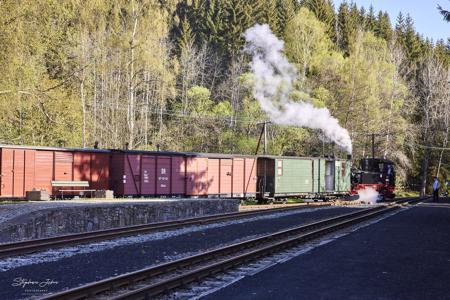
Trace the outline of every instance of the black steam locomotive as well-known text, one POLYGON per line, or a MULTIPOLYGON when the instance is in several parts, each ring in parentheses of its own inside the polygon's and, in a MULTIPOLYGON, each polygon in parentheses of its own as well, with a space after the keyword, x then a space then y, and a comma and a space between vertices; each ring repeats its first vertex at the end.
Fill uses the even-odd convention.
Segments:
POLYGON ((364 158, 360 160, 359 169, 353 169, 351 181, 352 187, 352 194, 354 195, 358 194, 358 191, 368 188, 372 188, 379 193, 381 199, 386 200, 395 198, 395 172, 394 163, 390 160, 379 158, 364 158))

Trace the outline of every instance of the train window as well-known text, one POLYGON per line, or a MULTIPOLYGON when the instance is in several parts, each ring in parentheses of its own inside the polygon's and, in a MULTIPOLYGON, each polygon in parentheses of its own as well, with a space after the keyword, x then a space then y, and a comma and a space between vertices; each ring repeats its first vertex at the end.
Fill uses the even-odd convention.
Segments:
POLYGON ((283 174, 283 170, 282 172, 283 166, 283 161, 281 160, 277 160, 277 174, 278 176, 282 176, 283 174))
POLYGON ((393 174, 392 173, 393 166, 391 165, 387 165, 387 174, 389 175, 393 174))
POLYGON ((282 168, 283 166, 283 161, 282 160, 278 160, 277 163, 278 168, 282 168))

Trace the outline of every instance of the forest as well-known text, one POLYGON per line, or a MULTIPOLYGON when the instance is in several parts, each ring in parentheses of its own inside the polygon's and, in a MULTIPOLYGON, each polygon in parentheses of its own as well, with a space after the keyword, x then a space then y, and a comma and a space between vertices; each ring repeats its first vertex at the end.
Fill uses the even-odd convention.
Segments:
MULTIPOLYGON (((268 24, 277 37, 284 41, 285 54, 298 71, 292 98, 310 103, 317 107, 326 107, 352 137, 354 160, 371 154, 372 133, 375 141, 375 155, 392 159, 397 165, 397 185, 404 190, 417 190, 425 188, 427 178, 437 175, 442 179, 450 176, 449 130, 450 126, 450 39, 434 41, 418 33, 410 16, 400 13, 393 24, 388 13, 346 2, 335 8, 330 0, 110 0, 0 0, 0 142, 6 144, 40 145, 45 146, 113 148, 255 154, 263 122, 269 119, 252 94, 253 79, 249 68, 250 56, 245 50, 244 31, 255 24, 268 24)), ((273 124, 268 124, 268 154, 275 155, 321 156, 328 155, 347 156, 317 130, 273 124)), ((450 24, 442 20, 443 27, 450 24)))

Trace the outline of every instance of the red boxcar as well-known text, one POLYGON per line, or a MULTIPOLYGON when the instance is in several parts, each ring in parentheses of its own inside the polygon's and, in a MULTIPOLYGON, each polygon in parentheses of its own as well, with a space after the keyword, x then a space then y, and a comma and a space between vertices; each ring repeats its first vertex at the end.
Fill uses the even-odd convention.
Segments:
POLYGON ((181 196, 185 194, 185 158, 182 153, 170 152, 134 151, 113 151, 111 163, 111 187, 114 191, 115 195, 124 196, 181 196))
POLYGON ((90 188, 97 189, 109 189, 109 151, 93 149, 70 149, 60 148, 38 147, 8 146, 0 146, 0 198, 24 198, 26 195, 26 191, 37 190, 47 190, 52 196, 54 192, 51 185, 51 181, 60 181, 64 180, 73 181, 81 180, 90 182, 90 188))
POLYGON ((186 195, 191 196, 228 197, 234 197, 238 198, 249 197, 254 197, 256 194, 256 158, 251 156, 214 154, 187 153, 187 172, 186 195))

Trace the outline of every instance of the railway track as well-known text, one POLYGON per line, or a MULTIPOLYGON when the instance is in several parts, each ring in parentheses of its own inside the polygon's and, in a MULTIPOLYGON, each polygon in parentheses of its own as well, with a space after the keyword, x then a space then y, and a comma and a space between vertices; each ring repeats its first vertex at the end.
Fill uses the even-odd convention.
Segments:
POLYGON ((365 221, 400 208, 402 204, 407 204, 422 201, 409 198, 389 204, 359 211, 300 226, 227 246, 214 250, 136 271, 47 296, 41 299, 116 299, 150 299, 174 289, 235 267, 292 247, 346 227, 365 221))
POLYGON ((312 208, 330 206, 330 204, 322 204, 324 205, 287 207, 259 210, 256 210, 225 214, 171 221, 131 226, 81 233, 58 236, 47 238, 29 240, 11 243, 0 244, 0 258, 15 256, 72 245, 105 240, 121 237, 167 230, 171 230, 194 225, 202 225, 226 220, 246 218, 254 216, 264 215, 288 211, 299 210, 307 208, 312 208))

